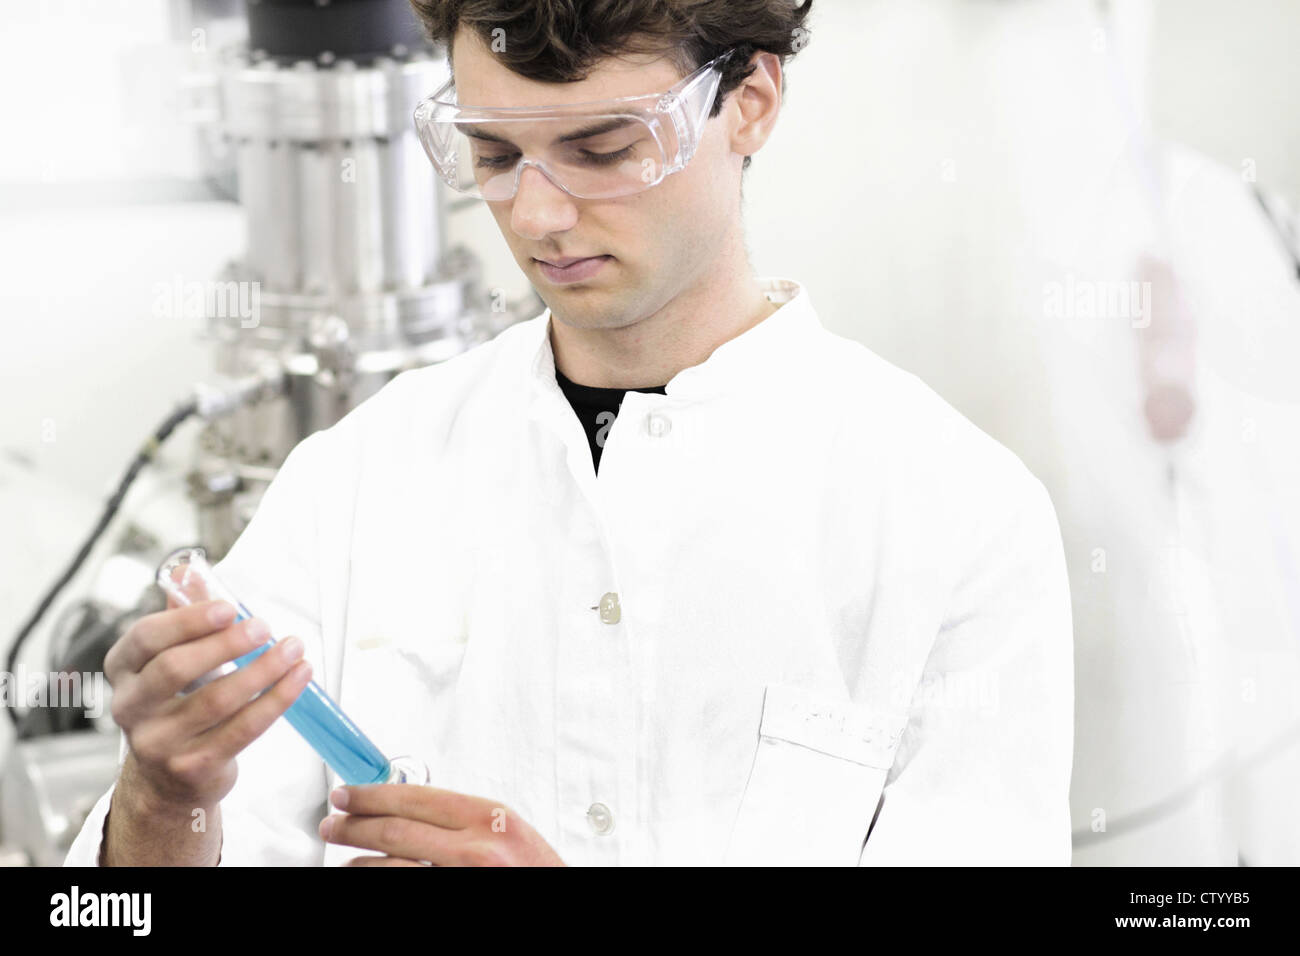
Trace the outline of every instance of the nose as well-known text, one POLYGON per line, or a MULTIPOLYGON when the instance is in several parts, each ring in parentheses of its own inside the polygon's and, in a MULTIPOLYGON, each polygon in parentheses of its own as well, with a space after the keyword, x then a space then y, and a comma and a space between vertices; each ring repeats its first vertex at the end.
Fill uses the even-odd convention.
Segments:
POLYGON ((511 227, 521 237, 535 241, 541 240, 551 233, 567 231, 576 224, 578 211, 572 197, 557 186, 538 168, 528 165, 523 169, 511 212, 511 227))

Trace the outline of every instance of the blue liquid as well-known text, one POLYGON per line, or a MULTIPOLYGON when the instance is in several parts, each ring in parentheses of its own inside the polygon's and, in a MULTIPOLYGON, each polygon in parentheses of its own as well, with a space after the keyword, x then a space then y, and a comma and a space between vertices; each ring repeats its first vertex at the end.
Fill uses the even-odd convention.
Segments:
MULTIPOLYGON (((349 785, 384 783, 389 778, 390 764, 386 757, 349 719, 316 682, 311 680, 284 716, 331 768, 349 785)), ((269 650, 276 642, 272 641, 233 661, 241 668, 269 650)), ((252 616, 239 604, 240 613, 236 620, 244 620, 252 616)))

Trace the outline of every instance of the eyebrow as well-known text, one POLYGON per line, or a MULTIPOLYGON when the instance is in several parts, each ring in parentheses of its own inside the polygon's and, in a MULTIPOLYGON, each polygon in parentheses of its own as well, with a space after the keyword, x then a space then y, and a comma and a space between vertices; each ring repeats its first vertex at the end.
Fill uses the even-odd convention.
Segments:
MULTIPOLYGON (((625 127, 637 121, 630 118, 622 118, 614 117, 579 129, 556 138, 555 143, 563 143, 595 136, 625 127)), ((509 145, 514 145, 511 141, 491 133, 480 127, 474 126, 463 126, 464 133, 477 139, 509 145)))

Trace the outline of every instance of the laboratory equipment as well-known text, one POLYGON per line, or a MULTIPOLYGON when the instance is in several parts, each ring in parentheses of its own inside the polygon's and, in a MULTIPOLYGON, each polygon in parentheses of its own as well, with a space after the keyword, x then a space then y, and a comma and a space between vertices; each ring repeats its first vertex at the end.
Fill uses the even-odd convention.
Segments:
MULTIPOLYGON (((211 348, 213 374, 180 397, 160 395, 159 425, 144 440, 64 571, 52 583, 9 581, 15 594, 32 592, 35 606, 6 650, 9 673, 25 658, 53 671, 102 669, 103 656, 133 618, 158 609, 155 577, 159 562, 180 541, 202 544, 210 561, 219 562, 242 532, 290 450, 310 434, 332 426, 403 371, 447 361, 546 307, 533 290, 516 299, 503 289, 518 273, 485 276, 476 250, 452 240, 463 205, 450 202, 421 149, 411 117, 416 104, 451 76, 446 53, 423 38, 407 0, 276 0, 242 4, 219 0, 177 0, 158 9, 159 32, 172 36, 169 62, 179 111, 175 143, 193 138, 216 198, 236 199, 245 222, 242 249, 217 276, 175 276, 169 295, 153 302, 170 316, 194 320, 211 348), (159 451, 183 440, 185 461, 170 460, 159 451)), ((0 739, 1 791, 37 798, 0 799, 0 860, 20 854, 34 861, 54 861, 89 804, 117 774, 118 733, 90 728, 79 713, 8 707, 18 740, 10 751, 0 739), (46 805, 45 786, 56 778, 68 792, 68 812, 33 814, 26 808, 46 805), (89 760, 42 739, 63 734, 82 736, 89 760), (66 779, 46 763, 69 765, 66 779)))
MULTIPOLYGON (((388 758, 344 713, 316 682, 312 680, 284 716, 330 767, 348 784, 406 783, 427 784, 430 778, 427 765, 413 757, 388 758)), ((172 552, 160 565, 157 576, 158 585, 181 606, 211 600, 225 600, 237 609, 237 621, 252 618, 252 614, 217 576, 201 548, 185 547, 172 552)), ((277 642, 273 636, 265 644, 209 673, 185 689, 191 692, 203 684, 245 666, 270 649, 277 642)))
POLYGON ((245 6, 247 40, 212 55, 210 74, 193 85, 212 138, 232 173, 246 219, 244 251, 218 278, 205 324, 217 375, 195 389, 198 417, 206 421, 187 486, 200 523, 196 540, 215 563, 233 546, 290 449, 313 432, 330 427, 402 371, 446 361, 545 309, 534 290, 516 301, 498 287, 512 277, 488 278, 477 252, 453 240, 454 208, 424 154, 411 115, 419 102, 452 75, 445 51, 427 44, 407 0, 267 0, 245 6))

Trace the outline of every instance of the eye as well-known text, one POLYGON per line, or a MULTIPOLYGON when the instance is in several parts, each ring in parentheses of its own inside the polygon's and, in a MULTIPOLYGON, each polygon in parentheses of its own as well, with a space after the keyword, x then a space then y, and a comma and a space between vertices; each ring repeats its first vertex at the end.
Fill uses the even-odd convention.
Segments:
POLYGON ((629 145, 615 152, 599 153, 581 149, 580 154, 583 161, 589 164, 599 166, 610 165, 626 159, 633 151, 633 146, 629 145))
POLYGON ((520 155, 516 152, 511 154, 489 155, 476 154, 475 163, 476 168, 497 169, 507 168, 514 165, 520 155))

